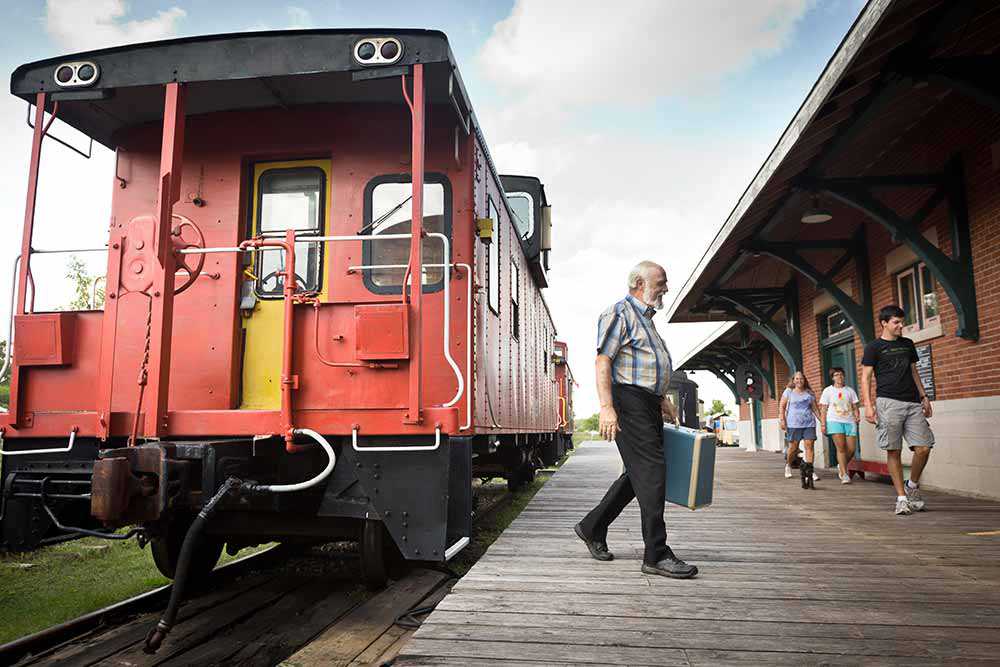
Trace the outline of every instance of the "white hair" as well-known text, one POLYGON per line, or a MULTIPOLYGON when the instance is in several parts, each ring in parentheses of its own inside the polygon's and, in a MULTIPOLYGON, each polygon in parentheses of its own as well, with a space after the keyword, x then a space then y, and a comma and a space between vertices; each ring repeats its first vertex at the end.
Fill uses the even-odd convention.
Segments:
POLYGON ((648 277, 651 270, 655 269, 664 270, 659 264, 647 260, 643 260, 636 264, 628 274, 628 289, 633 290, 638 287, 638 282, 641 278, 647 285, 649 282, 648 277))

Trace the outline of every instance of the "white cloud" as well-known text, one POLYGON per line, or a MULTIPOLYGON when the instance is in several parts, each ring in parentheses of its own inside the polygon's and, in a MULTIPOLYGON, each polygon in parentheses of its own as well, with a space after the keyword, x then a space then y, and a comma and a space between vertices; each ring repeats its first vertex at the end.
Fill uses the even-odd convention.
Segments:
MULTIPOLYGON (((810 0, 781 0, 677 2, 572 3, 562 0, 518 0, 510 16, 498 23, 476 59, 480 69, 504 91, 503 103, 477 109, 500 172, 536 174, 543 180, 554 211, 552 272, 547 296, 559 334, 570 345, 570 360, 580 384, 578 409, 585 415, 597 409, 593 377, 593 340, 599 311, 623 296, 627 271, 640 259, 656 260, 666 267, 671 289, 667 303, 682 287, 710 241, 772 145, 776 137, 721 129, 692 138, 676 135, 642 110, 671 95, 710 92, 725 76, 748 69, 759 59, 777 53, 785 44, 810 0), (603 104, 616 110, 618 124, 602 122, 599 130, 581 129, 584 114, 603 104), (634 133, 628 125, 635 118, 660 132, 634 133)), ((667 325, 660 315, 657 323, 677 359, 718 325, 667 325)), ((732 396, 718 380, 703 378, 707 397, 732 403, 732 396)))
POLYGON ((286 10, 288 17, 288 28, 293 29, 302 29, 312 27, 313 21, 311 14, 307 9, 296 6, 288 6, 286 10))
POLYGON ((153 18, 125 20, 129 12, 129 4, 124 0, 46 0, 45 29, 56 44, 67 51, 82 51, 130 43, 137 43, 168 38, 175 35, 179 21, 187 15, 184 10, 176 6, 160 11, 153 18))
POLYGON ((798 19, 804 14, 810 0, 755 0, 749 3, 726 0, 673 1, 637 0, 615 3, 566 0, 518 0, 510 16, 497 24, 480 54, 480 65, 491 80, 504 87, 524 91, 537 91, 556 103, 607 103, 613 105, 650 102, 660 97, 699 90, 751 65, 757 59, 779 51, 786 43, 798 19))

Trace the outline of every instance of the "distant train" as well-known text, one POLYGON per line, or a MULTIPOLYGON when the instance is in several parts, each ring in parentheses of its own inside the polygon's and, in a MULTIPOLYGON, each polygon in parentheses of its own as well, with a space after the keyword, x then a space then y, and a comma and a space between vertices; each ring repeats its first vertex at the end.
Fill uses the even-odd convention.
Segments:
POLYGON ((196 37, 94 51, 23 65, 12 74, 11 91, 34 107, 28 201, 17 273, 9 413, 3 414, 2 542, 8 549, 30 549, 55 531, 81 532, 132 525, 152 544, 155 563, 168 578, 177 574, 184 539, 191 538, 190 576, 211 570, 222 551, 273 540, 358 538, 365 581, 380 586, 397 559, 445 562, 469 543, 473 477, 503 476, 516 488, 572 445, 572 375, 544 297, 551 246, 551 206, 537 177, 498 176, 445 35, 432 30, 309 30, 196 37), (35 312, 32 248, 36 186, 42 147, 55 117, 116 152, 116 171, 107 178, 113 193, 104 309, 75 312, 35 312), (201 540, 191 528, 200 511, 205 518, 201 540))

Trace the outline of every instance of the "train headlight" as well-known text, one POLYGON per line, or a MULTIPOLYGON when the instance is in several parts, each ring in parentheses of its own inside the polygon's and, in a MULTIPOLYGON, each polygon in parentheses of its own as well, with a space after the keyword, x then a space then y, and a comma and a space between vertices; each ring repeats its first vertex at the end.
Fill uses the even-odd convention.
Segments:
POLYGON ((55 70, 54 75, 55 82, 61 87, 80 87, 89 86, 96 83, 100 75, 99 67, 95 63, 89 62, 72 62, 58 65, 55 70))
POLYGON ((402 43, 398 39, 390 37, 370 37, 359 40, 354 47, 354 59, 362 65, 387 65, 395 63, 401 58, 403 51, 402 43))

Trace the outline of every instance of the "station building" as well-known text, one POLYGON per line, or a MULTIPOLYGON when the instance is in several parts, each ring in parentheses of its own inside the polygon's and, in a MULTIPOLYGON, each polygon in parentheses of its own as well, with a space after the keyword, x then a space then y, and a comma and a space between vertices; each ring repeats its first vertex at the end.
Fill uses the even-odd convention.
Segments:
MULTIPOLYGON (((778 424, 778 401, 791 373, 801 368, 818 396, 833 365, 847 368, 848 383, 860 390, 862 347, 880 334, 877 311, 886 304, 900 304, 907 313, 906 334, 917 346, 921 379, 934 404, 932 426, 938 441, 922 480, 929 487, 1000 498, 1000 77, 1000 3, 953 0, 870 0, 676 298, 667 318, 672 322, 734 322, 690 352, 678 368, 711 371, 742 397, 748 376, 758 384, 757 398, 739 398, 741 447, 779 452, 784 446, 778 424)), ((862 419, 857 470, 885 474, 885 455, 877 446, 873 427, 862 419)), ((836 467, 832 445, 823 437, 818 442, 817 467, 836 467)))

